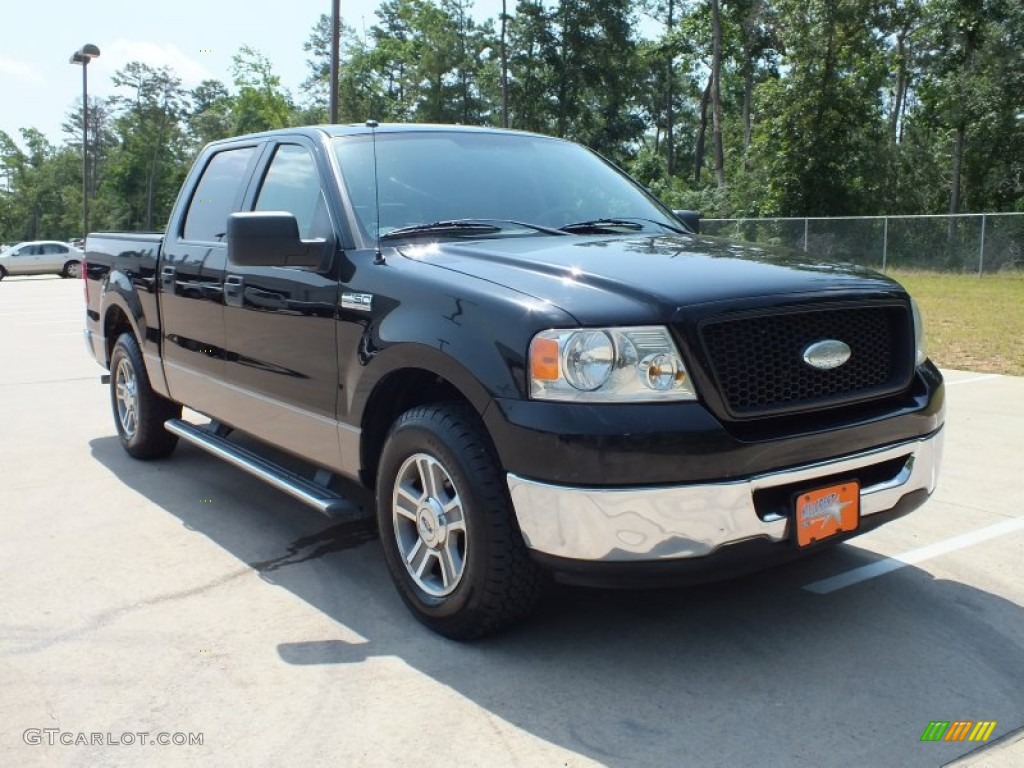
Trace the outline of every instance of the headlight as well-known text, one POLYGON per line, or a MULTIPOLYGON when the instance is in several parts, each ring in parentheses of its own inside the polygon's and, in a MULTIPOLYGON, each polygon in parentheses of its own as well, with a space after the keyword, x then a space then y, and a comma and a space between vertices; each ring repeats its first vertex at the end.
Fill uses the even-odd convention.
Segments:
POLYGON ((531 342, 529 353, 530 394, 534 399, 586 402, 630 402, 676 400, 696 400, 696 395, 685 366, 667 329, 662 326, 596 329, 558 329, 539 332, 531 342))
POLYGON ((570 385, 577 390, 586 391, 596 390, 606 382, 611 374, 615 364, 615 349, 610 336, 605 331, 582 331, 573 334, 568 338, 561 352, 561 357, 565 377, 570 385))
POLYGON ((916 301, 911 297, 911 305, 913 314, 913 318, 915 337, 915 365, 920 366, 927 360, 927 352, 922 315, 916 301))

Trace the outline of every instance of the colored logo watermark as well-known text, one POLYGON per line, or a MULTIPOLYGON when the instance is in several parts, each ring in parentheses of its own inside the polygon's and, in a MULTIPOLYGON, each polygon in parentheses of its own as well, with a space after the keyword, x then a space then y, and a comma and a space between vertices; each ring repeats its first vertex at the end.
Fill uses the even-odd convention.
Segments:
POLYGON ((997 721, 931 721, 925 729, 919 740, 923 742, 950 741, 960 742, 964 741, 983 742, 989 739, 997 725, 997 721))

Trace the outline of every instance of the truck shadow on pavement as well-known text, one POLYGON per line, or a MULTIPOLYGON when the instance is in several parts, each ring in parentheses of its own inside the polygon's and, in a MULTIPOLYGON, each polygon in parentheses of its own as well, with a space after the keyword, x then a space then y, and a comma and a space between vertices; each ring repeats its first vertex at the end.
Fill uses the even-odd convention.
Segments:
POLYGON ((359 663, 370 657, 394 657, 531 735, 607 765, 941 765, 979 746, 972 743, 921 743, 920 736, 931 720, 998 720, 994 739, 1024 724, 1024 614, 1021 607, 1000 597, 911 567, 823 596, 801 589, 809 583, 880 559, 855 544, 735 581, 689 588, 636 592, 602 591, 553 585, 532 620, 502 635, 472 644, 457 644, 428 632, 406 611, 388 577, 371 522, 335 524, 241 472, 183 443, 170 461, 143 464, 126 457, 114 436, 91 441, 92 455, 125 484, 280 587, 351 631, 332 637, 294 637, 282 626, 279 637, 267 637, 285 663, 303 666, 359 663), (367 642, 342 641, 354 632, 367 642))

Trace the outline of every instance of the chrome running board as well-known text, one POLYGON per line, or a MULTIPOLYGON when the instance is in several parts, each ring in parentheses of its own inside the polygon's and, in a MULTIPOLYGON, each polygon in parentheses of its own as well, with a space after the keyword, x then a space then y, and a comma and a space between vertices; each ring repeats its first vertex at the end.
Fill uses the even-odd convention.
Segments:
MULTIPOLYGON (((356 505, 326 485, 304 477, 225 439, 211 430, 177 419, 165 421, 165 429, 211 454, 255 476, 281 491, 335 519, 349 520, 366 517, 365 513, 356 505)), ((329 473, 317 472, 317 478, 329 478, 329 473)))

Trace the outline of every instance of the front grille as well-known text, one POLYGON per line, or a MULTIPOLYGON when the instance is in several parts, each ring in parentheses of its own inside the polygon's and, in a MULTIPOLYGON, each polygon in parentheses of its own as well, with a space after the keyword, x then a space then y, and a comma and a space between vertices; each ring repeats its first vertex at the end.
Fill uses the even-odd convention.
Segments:
POLYGON ((913 331, 907 307, 899 305, 804 310, 712 320, 701 325, 701 334, 711 372, 727 410, 735 417, 751 417, 864 400, 889 394, 907 386, 913 371, 913 331), (845 364, 831 370, 818 370, 803 362, 804 351, 813 343, 828 339, 843 341, 851 348, 851 356, 845 364))

